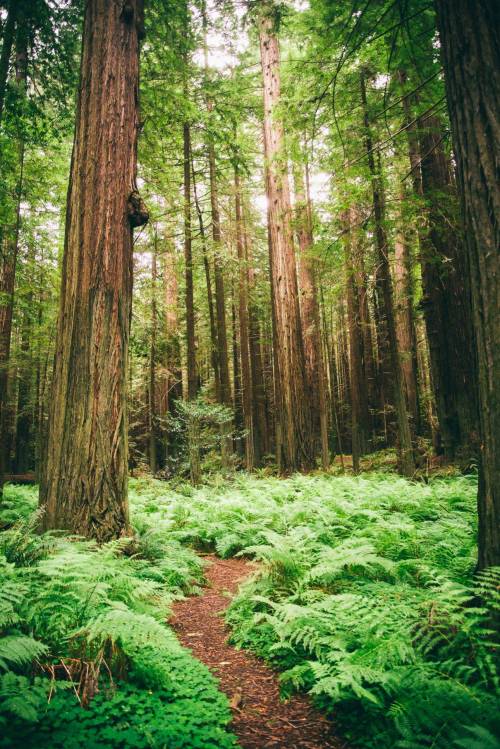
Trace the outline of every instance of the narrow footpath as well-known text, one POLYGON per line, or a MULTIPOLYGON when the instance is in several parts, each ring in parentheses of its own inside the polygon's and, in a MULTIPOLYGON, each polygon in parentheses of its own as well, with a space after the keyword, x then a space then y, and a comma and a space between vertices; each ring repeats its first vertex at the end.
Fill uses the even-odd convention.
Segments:
POLYGON ((176 632, 182 644, 193 652, 194 656, 207 665, 220 681, 221 688, 228 696, 233 712, 232 729, 244 749, 345 749, 345 744, 334 735, 332 723, 314 708, 306 696, 295 696, 285 702, 280 700, 278 674, 262 661, 246 651, 236 649, 228 644, 229 631, 222 616, 223 611, 229 606, 231 595, 236 592, 239 583, 253 572, 255 566, 250 562, 240 559, 223 560, 209 555, 206 576, 208 583, 202 594, 175 603, 170 623, 176 632))

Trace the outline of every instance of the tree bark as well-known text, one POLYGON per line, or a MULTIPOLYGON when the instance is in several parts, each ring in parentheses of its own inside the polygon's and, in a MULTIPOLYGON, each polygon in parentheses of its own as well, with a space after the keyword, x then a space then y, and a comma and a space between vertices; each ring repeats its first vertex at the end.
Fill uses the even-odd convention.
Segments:
POLYGON ((500 151, 500 125, 498 117, 498 98, 500 91, 500 10, 496 0, 436 0, 442 57, 457 165, 459 187, 462 199, 466 230, 468 268, 472 295, 479 390, 481 457, 478 501, 479 521, 479 568, 500 564, 500 263, 500 182, 498 170, 498 155, 500 151))
POLYGON ((314 261, 310 254, 313 243, 311 208, 309 197, 309 190, 304 188, 308 180, 307 168, 305 181, 301 165, 295 165, 294 171, 296 235, 300 251, 299 262, 299 283, 301 320, 304 344, 304 353, 313 427, 319 442, 322 467, 326 470, 330 463, 328 439, 328 406, 326 394, 325 369, 323 353, 321 343, 320 316, 317 295, 316 272, 314 261))
POLYGON ((0 123, 1 123, 3 115, 6 87, 8 77, 9 67, 15 30, 18 4, 19 0, 10 0, 7 12, 7 18, 5 22, 2 47, 2 51, 0 57, 0 123))
POLYGON ((187 372, 187 400, 196 398, 198 386, 196 366, 194 295, 193 276, 191 206, 191 147, 190 124, 186 121, 183 126, 184 185, 184 249, 185 271, 185 298, 186 320, 186 350, 187 372))
MULTIPOLYGON (((403 225, 404 218, 400 215, 400 225, 398 229, 395 242, 394 265, 394 294, 398 344, 400 352, 408 406, 415 432, 420 433, 420 412, 418 383, 417 350, 413 305, 412 258, 410 252, 410 246, 403 225)), ((401 197, 402 202, 405 198, 404 193, 401 197)))
POLYGON ((398 345, 394 312, 392 283, 388 255, 389 247, 384 224, 384 205, 383 188, 380 176, 377 172, 373 155, 369 113, 367 103, 365 73, 361 71, 361 97, 364 117, 365 141, 368 163, 372 181, 373 207, 378 266, 377 271, 378 282, 381 293, 381 301, 387 336, 387 344, 392 372, 393 396, 398 428, 398 448, 400 467, 403 474, 409 476, 413 475, 415 468, 410 427, 407 410, 403 376, 398 345))
POLYGON ((250 343, 248 289, 248 267, 247 263, 242 210, 240 176, 236 165, 234 174, 235 192, 236 239, 238 262, 238 290, 239 312, 240 347, 242 398, 242 404, 245 433, 245 461, 247 470, 252 470, 255 464, 254 445, 254 425, 253 420, 254 412, 252 400, 253 393, 250 348, 250 343))
POLYGON ((192 163, 193 190, 195 203, 199 224, 201 241, 206 284, 210 329, 211 353, 211 363, 214 374, 215 386, 215 390, 217 402, 221 402, 221 389, 217 337, 217 330, 215 318, 211 278, 210 265, 208 255, 205 230, 202 212, 198 197, 194 167, 192 163))
POLYGON ((356 260, 359 250, 356 246, 357 242, 357 211, 352 207, 345 216, 346 232, 344 245, 346 276, 350 360, 349 364, 351 400, 351 425, 353 470, 358 473, 360 466, 360 458, 366 453, 370 435, 370 421, 367 398, 367 386, 363 358, 363 335, 360 311, 360 303, 356 281, 356 260))
POLYGON ((423 294, 422 304, 429 343, 432 376, 444 455, 451 459, 461 454, 469 462, 477 453, 477 404, 474 369, 472 310, 469 291, 467 287, 467 266, 461 229, 451 209, 456 202, 455 186, 450 183, 450 165, 443 146, 443 129, 438 117, 432 116, 419 124, 422 194, 427 225, 421 232, 420 252, 423 294))
MULTIPOLYGON (((16 148, 18 156, 17 164, 18 174, 16 188, 14 214, 12 224, 2 228, 0 238, 1 242, 0 253, 0 497, 3 490, 3 476, 10 460, 10 447, 12 440, 8 425, 14 423, 12 410, 9 406, 9 373, 13 315, 20 228, 21 224, 21 204, 23 191, 25 147, 23 135, 19 126, 16 148)), ((25 94, 27 79, 28 51, 28 27, 24 22, 18 29, 16 37, 16 86, 21 95, 25 94)))
POLYGON ((127 362, 131 311, 133 227, 143 225, 149 218, 136 189, 136 172, 138 119, 139 41, 142 35, 142 0, 111 2, 107 0, 88 0, 84 20, 80 85, 68 197, 60 308, 57 335, 46 454, 41 477, 40 504, 44 511, 42 522, 44 529, 65 529, 103 542, 129 532, 127 492, 127 362))
POLYGON ((270 264, 275 334, 274 339, 276 370, 274 376, 279 384, 277 406, 278 437, 282 444, 281 470, 286 472, 311 468, 313 464, 311 424, 298 294, 298 289, 291 219, 291 209, 289 188, 283 144, 283 126, 278 117, 276 110, 280 100, 279 43, 275 32, 272 10, 266 3, 259 19, 259 30, 264 102, 264 146, 267 169, 266 183, 269 203, 270 264))

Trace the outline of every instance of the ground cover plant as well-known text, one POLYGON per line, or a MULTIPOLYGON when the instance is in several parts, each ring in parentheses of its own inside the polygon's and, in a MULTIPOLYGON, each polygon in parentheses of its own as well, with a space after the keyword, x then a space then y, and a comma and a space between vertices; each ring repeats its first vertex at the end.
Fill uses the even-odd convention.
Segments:
POLYGON ((200 549, 214 549, 223 557, 242 554, 254 557, 262 563, 261 572, 243 587, 227 614, 236 645, 252 649, 282 669, 283 695, 297 689, 309 691, 327 710, 332 710, 356 746, 377 747, 498 747, 499 669, 495 624, 498 620, 500 571, 494 569, 475 576, 475 511, 476 477, 458 475, 415 483, 390 473, 375 473, 357 477, 295 476, 287 480, 246 477, 196 490, 182 485, 174 496, 155 483, 135 498, 136 511, 152 515, 176 539, 200 549))
POLYGON ((0 747, 121 747, 145 747, 228 748, 234 746, 234 738, 225 730, 230 718, 228 703, 209 671, 183 648, 165 623, 172 599, 194 591, 202 578, 202 563, 190 549, 146 526, 139 518, 135 538, 99 546, 95 543, 54 534, 37 535, 36 491, 9 487, 0 520, 4 528, 0 535, 0 747))
POLYGON ((216 476, 203 486, 143 479, 130 481, 134 542, 117 541, 101 546, 55 534, 35 535, 35 491, 10 487, 0 520, 7 527, 0 535, 2 562, 2 613, 0 717, 7 732, 0 746, 12 746, 12 731, 23 737, 23 746, 231 746, 233 740, 224 728, 229 717, 227 702, 206 669, 182 649, 164 622, 173 598, 196 592, 204 574, 198 552, 214 551, 221 557, 244 555, 260 561, 259 571, 242 586, 227 613, 234 646, 250 649, 279 667, 283 698, 297 690, 306 692, 334 717, 353 746, 410 749, 426 747, 498 748, 499 668, 495 624, 498 620, 500 571, 494 569, 475 575, 475 476, 452 475, 414 483, 387 471, 358 476, 321 474, 280 479, 264 475, 216 476), (68 744, 67 715, 77 727, 68 744), (74 691, 89 708, 82 712, 74 691))

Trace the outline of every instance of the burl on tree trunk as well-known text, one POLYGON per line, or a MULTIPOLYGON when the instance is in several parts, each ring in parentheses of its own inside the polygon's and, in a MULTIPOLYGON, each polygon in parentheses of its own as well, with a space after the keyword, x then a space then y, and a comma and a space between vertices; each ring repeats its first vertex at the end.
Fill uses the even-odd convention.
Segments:
POLYGON ((66 529, 103 542, 128 533, 126 375, 131 308, 133 228, 146 223, 148 215, 136 188, 136 165, 138 118, 139 43, 142 35, 142 0, 111 2, 107 0, 89 0, 86 5, 78 105, 68 198, 61 295, 47 441, 40 490, 40 503, 44 510, 42 524, 45 529, 66 529))

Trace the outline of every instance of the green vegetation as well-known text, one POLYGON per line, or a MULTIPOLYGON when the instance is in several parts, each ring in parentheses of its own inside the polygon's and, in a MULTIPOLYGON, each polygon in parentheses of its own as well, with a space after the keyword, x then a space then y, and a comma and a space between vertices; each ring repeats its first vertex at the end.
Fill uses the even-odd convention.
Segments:
POLYGON ((404 749, 463 747, 486 749, 498 748, 500 673, 494 624, 498 621, 500 571, 494 568, 475 576, 476 477, 457 475, 413 483, 392 473, 370 473, 362 476, 296 475, 287 480, 242 474, 227 482, 216 475, 203 487, 140 479, 131 481, 131 509, 136 538, 102 545, 52 534, 34 535, 34 490, 9 487, 1 523, 11 526, 0 534, 2 560, 0 665, 2 730, 8 731, 0 746, 12 746, 13 730, 26 747, 114 746, 119 747, 230 747, 234 741, 224 729, 229 717, 227 704, 207 670, 182 649, 164 622, 172 599, 195 591, 202 578, 202 563, 193 550, 215 550, 222 558, 242 554, 259 560, 259 570, 241 589, 227 614, 235 646, 249 648, 280 668, 283 696, 298 690, 308 691, 323 709, 330 711, 353 746, 404 749), (99 680, 100 690, 81 713, 74 691, 83 701, 99 680), (92 662, 92 673, 81 667, 92 662))
POLYGON ((230 717, 227 701, 207 669, 184 650, 165 623, 172 599, 194 591, 202 578, 202 565, 193 552, 146 523, 146 516, 138 513, 135 539, 124 539, 99 547, 94 543, 54 534, 35 535, 38 514, 30 514, 37 504, 34 490, 9 487, 0 522, 10 524, 17 512, 21 519, 0 534, 0 747, 130 747, 226 748, 234 746, 233 738, 225 729, 230 717))

